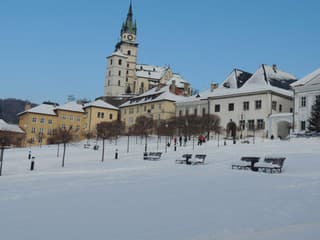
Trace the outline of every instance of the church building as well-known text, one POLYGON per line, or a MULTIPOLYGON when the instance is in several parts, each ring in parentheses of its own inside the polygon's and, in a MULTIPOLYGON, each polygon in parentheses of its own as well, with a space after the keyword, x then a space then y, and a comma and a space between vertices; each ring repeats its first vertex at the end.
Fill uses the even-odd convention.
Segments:
POLYGON ((115 45, 115 50, 107 59, 107 67, 105 79, 104 94, 105 97, 130 97, 138 95, 160 85, 164 86, 170 84, 169 82, 174 78, 179 89, 178 93, 181 95, 190 95, 191 91, 190 84, 187 82, 178 74, 173 73, 170 67, 168 66, 161 67, 157 66, 142 64, 137 64, 137 54, 138 50, 137 35, 137 27, 136 22, 133 18, 132 2, 131 1, 126 19, 122 25, 120 36, 120 41, 115 45), (176 79, 182 80, 177 83, 176 79))

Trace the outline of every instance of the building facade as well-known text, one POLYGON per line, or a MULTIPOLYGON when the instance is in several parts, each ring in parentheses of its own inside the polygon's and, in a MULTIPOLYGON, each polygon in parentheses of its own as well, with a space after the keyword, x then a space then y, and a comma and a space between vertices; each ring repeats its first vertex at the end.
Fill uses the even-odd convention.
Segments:
POLYGON ((94 133, 96 129, 96 125, 101 122, 112 121, 118 119, 118 108, 106 103, 101 100, 98 100, 91 103, 85 104, 79 104, 75 102, 70 102, 60 106, 53 104, 42 104, 33 108, 27 109, 23 112, 19 114, 19 126, 25 131, 25 140, 24 145, 30 144, 31 145, 38 145, 47 144, 48 139, 57 128, 72 128, 74 131, 74 135, 75 141, 83 140, 85 133, 90 132, 94 133))
POLYGON ((294 131, 298 133, 300 132, 303 133, 308 130, 308 119, 310 118, 311 114, 312 107, 316 99, 320 97, 320 69, 318 69, 304 77, 291 85, 293 88, 295 93, 294 102, 294 131))
POLYGON ((188 101, 177 102, 177 116, 182 116, 190 114, 214 114, 220 117, 220 122, 222 128, 226 133, 231 122, 236 127, 237 131, 238 137, 243 137, 248 135, 257 134, 261 136, 276 137, 284 137, 288 135, 292 120, 285 123, 285 130, 282 129, 283 125, 281 120, 276 118, 276 114, 288 113, 292 113, 293 109, 293 91, 290 90, 290 84, 295 81, 295 77, 278 69, 276 66, 269 66, 264 64, 253 74, 236 69, 232 71, 225 81, 217 88, 212 87, 211 89, 196 96, 190 97, 188 101), (272 115, 274 124, 270 126, 269 122, 272 115))
POLYGON ((125 124, 126 128, 127 128, 135 124, 137 118, 141 116, 150 117, 155 121, 162 120, 167 120, 176 115, 176 107, 175 103, 185 97, 177 95, 173 92, 174 88, 169 86, 162 87, 153 88, 145 93, 138 96, 132 98, 128 101, 120 106, 121 117, 121 121, 125 124))

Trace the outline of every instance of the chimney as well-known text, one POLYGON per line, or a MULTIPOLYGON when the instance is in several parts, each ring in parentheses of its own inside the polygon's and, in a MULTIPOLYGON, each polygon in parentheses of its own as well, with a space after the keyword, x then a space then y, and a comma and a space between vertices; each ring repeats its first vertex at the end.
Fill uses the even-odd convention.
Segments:
POLYGON ((174 94, 176 94, 176 81, 174 80, 172 80, 172 84, 170 86, 170 91, 174 94))
POLYGON ((211 89, 210 87, 211 91, 213 91, 213 90, 218 88, 218 83, 211 83, 211 89))
POLYGON ((31 104, 30 103, 26 103, 25 106, 24 110, 27 111, 30 109, 31 109, 31 104))
POLYGON ((274 64, 272 66, 274 72, 277 73, 277 66, 278 65, 274 64))

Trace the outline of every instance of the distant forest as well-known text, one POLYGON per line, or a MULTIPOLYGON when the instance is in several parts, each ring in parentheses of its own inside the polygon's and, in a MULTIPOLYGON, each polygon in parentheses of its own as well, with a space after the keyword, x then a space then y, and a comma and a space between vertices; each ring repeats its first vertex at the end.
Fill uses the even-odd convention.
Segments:
POLYGON ((0 99, 0 119, 2 119, 9 123, 14 124, 18 124, 19 120, 17 114, 24 111, 25 109, 25 105, 27 104, 31 104, 32 107, 38 105, 36 104, 28 102, 30 101, 24 100, 10 98, 8 99, 0 99))

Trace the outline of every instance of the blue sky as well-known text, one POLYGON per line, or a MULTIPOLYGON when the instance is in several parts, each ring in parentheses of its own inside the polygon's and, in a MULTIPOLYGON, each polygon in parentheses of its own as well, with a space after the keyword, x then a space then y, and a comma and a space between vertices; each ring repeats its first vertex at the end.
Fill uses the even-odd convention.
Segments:
MULTIPOLYGON (((196 89, 203 90, 209 87, 210 83, 223 81, 233 68, 239 68, 253 73, 262 63, 271 64, 278 64, 279 68, 293 74, 299 78, 320 67, 320 26, 320 1, 274 0, 265 1, 247 0, 231 0, 227 1, 203 0, 194 1, 166 0, 157 1, 145 0, 133 0, 134 16, 137 20, 139 49, 137 62, 158 65, 170 65, 173 70, 183 75, 196 89)), ((71 93, 77 98, 93 99, 103 94, 104 79, 106 67, 106 56, 111 54, 119 37, 121 25, 126 16, 130 0, 97 0, 93 1, 85 0, 1 0, 0 17, 0 98, 14 97, 40 103, 47 100, 63 103, 71 93)))

